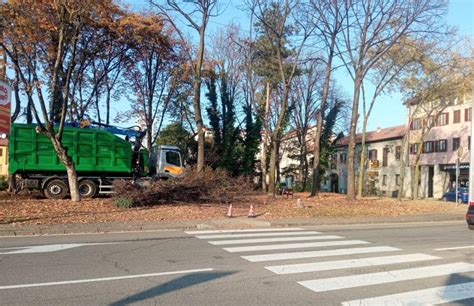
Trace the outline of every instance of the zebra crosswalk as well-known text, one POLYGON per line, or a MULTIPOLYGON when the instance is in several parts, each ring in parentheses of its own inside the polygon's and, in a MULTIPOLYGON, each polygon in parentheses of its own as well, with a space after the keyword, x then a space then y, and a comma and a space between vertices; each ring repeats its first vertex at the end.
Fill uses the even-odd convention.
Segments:
MULTIPOLYGON (((297 283, 318 294, 368 286, 381 286, 397 282, 407 282, 438 277, 446 277, 474 272, 474 264, 462 262, 445 263, 441 257, 420 253, 406 253, 402 249, 390 246, 375 246, 370 242, 362 240, 347 239, 341 236, 327 235, 321 232, 299 228, 267 228, 263 229, 193 231, 186 232, 215 246, 219 246, 227 252, 240 254, 242 259, 252 263, 263 263, 265 269, 279 275, 288 275, 301 276, 297 283), (360 268, 364 271, 383 267, 383 272, 359 273, 349 269, 360 268), (339 271, 336 276, 328 277, 326 273, 322 278, 315 272, 322 272, 331 273, 339 271), (398 264, 409 264, 414 267, 399 269, 398 264), (285 261, 283 265, 275 265, 277 261, 285 261), (334 256, 336 260, 328 260, 334 256), (341 277, 341 273, 348 274, 341 277), (347 256, 356 256, 348 259, 347 256), (337 258, 339 255, 345 259, 337 258)), ((474 298, 474 282, 467 281, 463 283, 450 283, 445 286, 428 288, 385 295, 361 298, 342 302, 343 306, 362 305, 429 305, 452 302, 474 298)))

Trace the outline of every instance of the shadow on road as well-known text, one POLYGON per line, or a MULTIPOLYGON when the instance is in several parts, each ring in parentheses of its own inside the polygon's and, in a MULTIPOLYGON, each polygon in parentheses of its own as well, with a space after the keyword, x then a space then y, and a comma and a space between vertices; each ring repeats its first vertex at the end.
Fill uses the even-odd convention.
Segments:
POLYGON ((183 276, 144 291, 135 294, 127 297, 118 301, 111 303, 110 306, 118 306, 127 305, 138 302, 153 298, 170 292, 179 290, 198 284, 207 282, 234 274, 235 272, 230 271, 226 272, 209 272, 195 273, 183 276))
MULTIPOLYGON (((445 285, 447 286, 452 285, 459 285, 466 284, 474 282, 474 278, 465 275, 459 274, 452 274, 448 280, 445 285)), ((474 305, 474 298, 469 298, 471 299, 460 300, 453 302, 451 302, 455 305, 465 305, 470 306, 474 305)), ((446 292, 440 297, 447 299, 451 296, 450 292, 446 292)), ((465 290, 468 288, 464 289, 465 290)))

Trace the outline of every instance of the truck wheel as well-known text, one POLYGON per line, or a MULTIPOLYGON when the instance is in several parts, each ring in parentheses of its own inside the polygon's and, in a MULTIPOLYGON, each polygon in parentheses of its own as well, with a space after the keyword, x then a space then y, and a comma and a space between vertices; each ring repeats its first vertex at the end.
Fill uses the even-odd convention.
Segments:
POLYGON ((96 195, 97 189, 96 183, 90 180, 81 180, 79 183, 78 187, 81 198, 88 199, 88 198, 92 198, 96 195))
POLYGON ((53 199, 57 200, 64 199, 67 194, 68 190, 68 188, 66 184, 63 180, 58 179, 54 179, 47 183, 46 188, 45 186, 44 192, 45 196, 49 199, 53 199))

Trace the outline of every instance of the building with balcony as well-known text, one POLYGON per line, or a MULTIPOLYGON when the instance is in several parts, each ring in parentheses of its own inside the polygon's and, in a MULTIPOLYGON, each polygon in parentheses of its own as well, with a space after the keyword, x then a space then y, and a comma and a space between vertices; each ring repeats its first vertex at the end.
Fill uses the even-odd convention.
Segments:
POLYGON ((468 186, 470 151, 471 126, 472 112, 471 107, 473 98, 467 95, 450 100, 448 104, 432 104, 428 111, 418 106, 416 100, 407 102, 410 120, 409 139, 410 146, 409 153, 410 165, 414 166, 418 150, 422 151, 419 162, 421 170, 419 184, 419 197, 428 197, 441 198, 444 192, 451 187, 455 187, 456 173, 456 164, 459 163, 460 172, 459 179, 460 186, 468 186))
MULTIPOLYGON (((459 186, 467 187, 469 183, 469 168, 472 109, 471 111, 472 100, 471 96, 463 96, 441 103, 430 103, 420 108, 415 99, 406 102, 408 112, 406 125, 380 129, 367 133, 366 147, 367 157, 364 178, 364 191, 369 194, 376 194, 390 196, 397 196, 400 186, 400 167, 402 139, 408 133, 408 150, 405 157, 406 163, 403 197, 410 197, 412 193, 412 181, 418 152, 420 153, 419 158, 420 174, 418 182, 418 196, 424 198, 441 198, 444 192, 451 188, 455 187, 457 163, 459 166, 459 186)), ((333 161, 335 165, 331 171, 333 177, 337 175, 339 192, 345 192, 347 188, 347 167, 346 163, 347 149, 347 137, 340 142, 338 152, 333 161)), ((361 135, 358 133, 356 143, 356 159, 354 167, 357 176, 359 167, 360 141, 361 135)))
MULTIPOLYGON (((366 141, 365 145, 366 155, 363 188, 364 194, 380 195, 387 196, 397 196, 400 186, 400 179, 402 151, 402 142, 406 128, 404 124, 399 126, 384 128, 379 128, 374 131, 370 131, 366 133, 366 141)), ((345 193, 347 190, 347 151, 348 137, 339 140, 337 153, 333 157, 331 168, 331 186, 335 185, 334 180, 337 180, 337 192, 345 193)), ((360 161, 360 154, 362 150, 361 144, 362 134, 356 134, 355 161, 353 166, 356 174, 356 187, 357 183, 360 161)), ((404 171, 409 175, 405 175, 404 190, 404 196, 409 196, 409 186, 411 182, 408 171, 404 171)), ((334 187, 328 189, 334 191, 334 187)))
MULTIPOLYGON (((412 182, 418 151, 419 157, 420 174, 418 182, 418 196, 424 198, 441 198, 446 190, 455 186, 457 164, 459 164, 459 186, 468 187, 472 109, 471 109, 472 99, 469 95, 442 103, 429 103, 420 107, 414 99, 406 102, 407 110, 406 124, 393 127, 381 128, 366 133, 366 156, 363 189, 365 194, 375 194, 385 196, 397 196, 400 189, 401 158, 406 161, 403 197, 412 197, 412 182), (402 155, 402 141, 407 134, 408 147, 402 155)), ((337 152, 331 158, 331 165, 321 184, 321 190, 344 193, 347 191, 347 145, 348 141, 347 136, 338 142, 337 152)), ((299 160, 294 158, 295 154, 295 149, 298 145, 295 134, 290 132, 282 141, 280 155, 280 172, 285 173, 290 173, 297 179, 301 174, 299 168, 299 160)), ((356 153, 354 166, 357 187, 357 180, 361 147, 361 134, 356 135, 356 153)), ((308 151, 308 160, 312 159, 312 133, 307 141, 308 151)))

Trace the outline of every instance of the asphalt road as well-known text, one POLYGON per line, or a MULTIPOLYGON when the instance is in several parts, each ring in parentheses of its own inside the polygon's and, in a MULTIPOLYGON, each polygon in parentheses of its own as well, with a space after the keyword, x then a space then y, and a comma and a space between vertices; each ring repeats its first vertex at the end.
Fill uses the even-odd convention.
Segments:
POLYGON ((469 231, 462 221, 434 224, 411 224, 328 226, 302 228, 264 229, 260 231, 214 232, 190 232, 168 231, 28 237, 0 237, 0 305, 7 305, 282 305, 384 305, 414 305, 446 303, 450 305, 474 305, 474 231, 469 231))

